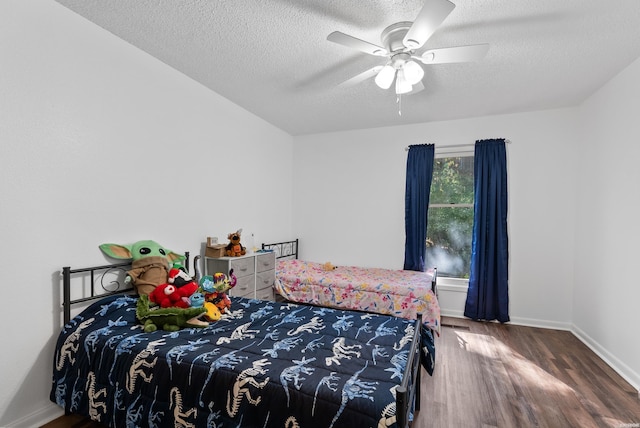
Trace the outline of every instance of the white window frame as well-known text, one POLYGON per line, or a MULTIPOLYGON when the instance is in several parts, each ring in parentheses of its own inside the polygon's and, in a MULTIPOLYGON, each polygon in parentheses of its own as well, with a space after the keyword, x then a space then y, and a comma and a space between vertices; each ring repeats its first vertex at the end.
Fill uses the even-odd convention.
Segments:
MULTIPOLYGON (((435 158, 460 157, 475 157, 475 145, 456 145, 454 146, 444 146, 440 148, 436 147, 434 155, 435 158)), ((455 278, 438 276, 436 281, 439 291, 467 292, 469 280, 465 278, 455 278)), ((429 208, 434 207, 446 207, 451 205, 449 204, 433 204, 429 203, 429 208)), ((469 207, 473 208, 474 204, 456 204, 457 207, 469 207)))

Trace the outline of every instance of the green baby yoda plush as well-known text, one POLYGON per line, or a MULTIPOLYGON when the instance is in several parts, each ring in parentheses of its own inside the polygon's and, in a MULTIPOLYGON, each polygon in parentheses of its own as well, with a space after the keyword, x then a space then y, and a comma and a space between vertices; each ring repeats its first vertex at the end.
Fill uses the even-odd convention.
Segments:
POLYGON ((130 245, 124 245, 108 243, 100 245, 99 248, 108 256, 116 259, 127 260, 132 260, 132 267, 127 273, 126 282, 132 283, 139 295, 148 295, 159 285, 167 282, 170 265, 174 262, 182 262, 186 257, 165 248, 156 242, 151 240, 142 240, 130 245))

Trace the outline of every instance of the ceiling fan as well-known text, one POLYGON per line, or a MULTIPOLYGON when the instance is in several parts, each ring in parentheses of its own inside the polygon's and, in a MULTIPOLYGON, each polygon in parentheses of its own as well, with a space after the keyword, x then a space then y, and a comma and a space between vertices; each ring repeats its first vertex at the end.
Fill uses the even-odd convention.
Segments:
POLYGON ((414 94, 425 88, 422 82, 424 75, 424 70, 418 62, 426 65, 477 61, 485 56, 489 48, 489 44, 483 44, 434 49, 418 52, 456 6, 448 0, 426 0, 414 22, 400 22, 392 24, 383 30, 381 36, 382 47, 338 31, 332 32, 326 39, 330 41, 372 55, 388 58, 385 64, 374 67, 361 73, 342 83, 341 86, 349 86, 357 84, 375 76, 375 82, 381 89, 390 89, 395 79, 395 92, 398 96, 406 94, 414 94))

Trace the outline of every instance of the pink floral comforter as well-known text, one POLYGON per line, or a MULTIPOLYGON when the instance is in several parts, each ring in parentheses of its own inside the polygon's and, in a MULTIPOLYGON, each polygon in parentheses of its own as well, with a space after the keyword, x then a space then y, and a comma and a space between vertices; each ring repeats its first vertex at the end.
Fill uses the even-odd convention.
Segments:
POLYGON ((440 309, 435 295, 431 289, 433 272, 421 272, 375 268, 365 268, 349 266, 338 266, 335 270, 325 271, 322 264, 298 260, 281 260, 277 262, 275 287, 277 292, 289 301, 343 309, 352 309, 390 315, 414 320, 417 313, 423 313, 423 322, 439 334, 440 326, 440 309))

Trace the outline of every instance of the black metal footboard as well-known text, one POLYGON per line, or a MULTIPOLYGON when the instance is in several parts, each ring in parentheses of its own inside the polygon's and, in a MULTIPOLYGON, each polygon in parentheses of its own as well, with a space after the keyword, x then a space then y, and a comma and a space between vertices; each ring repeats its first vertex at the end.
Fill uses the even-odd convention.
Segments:
POLYGON ((407 364, 405 368, 401 385, 396 388, 396 423, 399 428, 406 428, 409 426, 411 411, 416 412, 420 410, 420 393, 421 365, 420 361, 421 343, 422 313, 417 314, 411 349, 407 358, 407 364))

